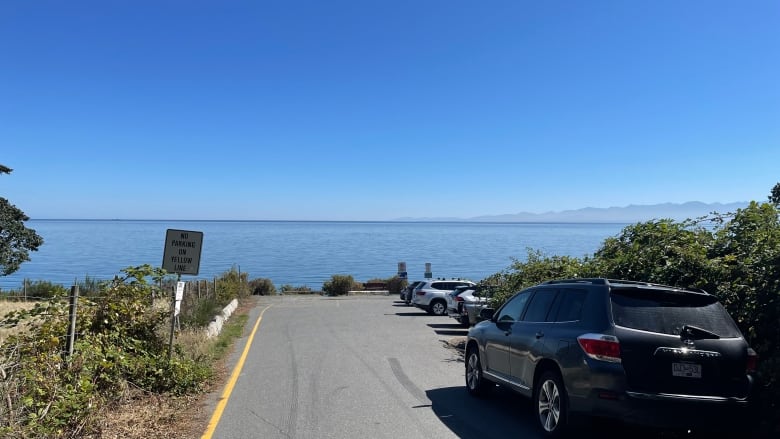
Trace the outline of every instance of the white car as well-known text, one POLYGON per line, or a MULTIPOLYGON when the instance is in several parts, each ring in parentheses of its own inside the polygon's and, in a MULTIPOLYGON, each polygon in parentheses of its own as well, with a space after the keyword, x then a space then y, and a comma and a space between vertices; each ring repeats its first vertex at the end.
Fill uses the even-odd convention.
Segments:
POLYGON ((493 295, 490 289, 480 288, 467 290, 460 294, 455 299, 457 306, 457 315, 450 313, 450 316, 454 318, 465 326, 472 326, 476 324, 480 321, 479 316, 481 309, 485 308, 490 306, 490 299, 493 295))
POLYGON ((439 316, 447 314, 447 294, 460 286, 475 286, 474 282, 462 279, 427 279, 415 287, 412 294, 412 303, 417 307, 425 310, 430 314, 439 316))
POLYGON ((473 294, 475 286, 464 286, 458 287, 454 290, 446 295, 447 305, 447 312, 449 316, 461 322, 461 313, 466 297, 473 298, 473 294))

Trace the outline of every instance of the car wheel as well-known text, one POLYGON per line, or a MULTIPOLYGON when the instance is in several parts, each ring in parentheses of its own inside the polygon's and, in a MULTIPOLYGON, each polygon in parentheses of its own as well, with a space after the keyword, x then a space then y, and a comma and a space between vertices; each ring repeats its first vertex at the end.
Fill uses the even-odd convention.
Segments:
POLYGON ((559 375, 554 372, 545 372, 540 379, 535 390, 535 399, 538 415, 538 419, 545 435, 549 437, 558 437, 562 435, 567 423, 568 411, 566 392, 559 375))
POLYGON ((446 314, 447 310, 446 303, 440 300, 437 300, 430 304, 430 307, 431 313, 437 316, 441 316, 446 314))
POLYGON ((492 387, 494 386, 493 383, 484 378, 483 372, 481 366, 478 349, 473 346, 468 352, 466 360, 465 373, 466 387, 469 393, 473 396, 485 396, 492 387))

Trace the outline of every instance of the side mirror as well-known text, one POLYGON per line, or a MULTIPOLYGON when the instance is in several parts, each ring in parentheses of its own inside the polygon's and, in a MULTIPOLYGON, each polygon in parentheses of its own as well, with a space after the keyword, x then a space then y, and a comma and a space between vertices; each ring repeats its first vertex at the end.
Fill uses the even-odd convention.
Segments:
POLYGON ((482 320, 492 320, 494 315, 495 310, 492 308, 484 308, 480 310, 479 315, 479 319, 482 320))

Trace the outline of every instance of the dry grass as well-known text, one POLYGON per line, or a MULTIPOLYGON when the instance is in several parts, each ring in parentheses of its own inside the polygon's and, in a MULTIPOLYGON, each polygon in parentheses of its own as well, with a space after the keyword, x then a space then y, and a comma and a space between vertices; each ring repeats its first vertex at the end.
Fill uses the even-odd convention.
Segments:
POLYGON ((174 397, 151 394, 136 390, 122 403, 108 409, 100 415, 101 421, 99 427, 101 431, 96 437, 103 439, 166 439, 170 438, 193 439, 201 437, 208 415, 199 401, 202 396, 174 397))
MULTIPOLYGON (((32 309, 35 304, 34 302, 0 301, 0 319, 10 312, 32 309)), ((9 327, 0 325, 0 344, 2 344, 6 338, 12 335, 24 330, 25 325, 22 324, 9 327)))
POLYGON ((200 361, 209 358, 210 348, 213 342, 208 339, 204 330, 202 329, 193 329, 185 329, 176 334, 176 339, 182 350, 183 355, 196 361, 200 361))
MULTIPOLYGON (((210 392, 219 391, 224 385, 229 373, 224 358, 215 364, 215 373, 204 394, 182 397, 150 394, 136 390, 131 391, 131 395, 122 402, 101 414, 100 439, 166 439, 175 437, 181 439, 196 439, 201 437, 205 430, 211 417, 211 408, 205 405, 210 392)), ((206 338, 203 330, 185 329, 177 334, 177 342, 184 351, 184 355, 194 359, 201 358, 208 358, 210 348, 214 341, 206 338)), ((234 316, 245 314, 255 305, 254 297, 240 301, 234 316)))

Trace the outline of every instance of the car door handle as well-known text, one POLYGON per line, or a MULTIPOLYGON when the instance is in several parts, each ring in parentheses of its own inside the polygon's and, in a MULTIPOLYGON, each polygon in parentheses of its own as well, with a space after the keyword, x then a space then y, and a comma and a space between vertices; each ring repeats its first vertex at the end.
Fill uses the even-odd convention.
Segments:
POLYGON ((505 330, 505 336, 507 336, 511 335, 512 331, 511 333, 511 330, 505 330))
POLYGON ((544 337, 544 333, 540 331, 536 333, 535 336, 538 339, 544 337))

